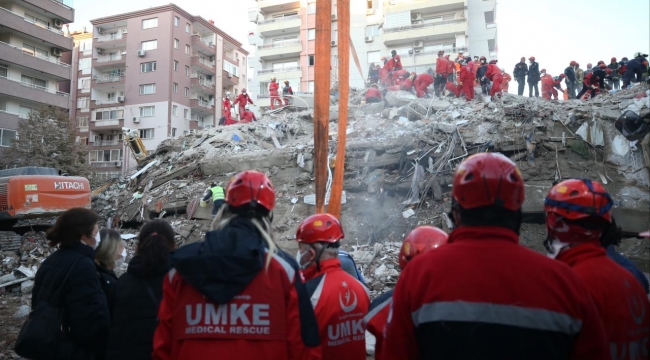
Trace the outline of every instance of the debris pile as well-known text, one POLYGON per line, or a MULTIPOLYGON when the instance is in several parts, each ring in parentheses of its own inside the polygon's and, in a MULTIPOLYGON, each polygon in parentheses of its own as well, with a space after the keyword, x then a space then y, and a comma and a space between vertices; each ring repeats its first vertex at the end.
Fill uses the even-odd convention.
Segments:
POLYGON ((40 264, 52 253, 53 249, 48 246, 44 232, 29 232, 21 236, 13 232, 3 231, 0 234, 0 294, 8 293, 21 294, 30 294, 34 285, 33 279, 40 264))

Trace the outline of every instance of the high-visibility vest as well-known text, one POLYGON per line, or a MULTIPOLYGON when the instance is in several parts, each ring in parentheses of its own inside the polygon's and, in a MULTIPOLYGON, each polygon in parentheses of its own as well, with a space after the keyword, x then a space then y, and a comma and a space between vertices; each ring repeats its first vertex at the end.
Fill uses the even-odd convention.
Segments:
POLYGON ((224 190, 221 186, 216 186, 210 189, 212 193, 212 198, 213 202, 219 200, 223 200, 225 199, 225 195, 224 190))

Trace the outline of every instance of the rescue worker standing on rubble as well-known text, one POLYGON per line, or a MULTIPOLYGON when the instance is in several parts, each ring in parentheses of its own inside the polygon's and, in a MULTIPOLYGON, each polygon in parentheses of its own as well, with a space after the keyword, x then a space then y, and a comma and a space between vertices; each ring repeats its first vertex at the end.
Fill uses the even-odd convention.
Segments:
POLYGON ((627 64, 627 68, 623 76, 623 89, 629 86, 631 82, 643 82, 642 75, 643 73, 648 71, 647 69, 648 63, 647 59, 648 55, 637 52, 634 59, 630 60, 627 64), (636 75, 636 80, 634 79, 636 75))
POLYGON ((421 74, 416 77, 414 84, 415 90, 416 88, 416 93, 419 98, 429 97, 430 95, 427 88, 434 82, 433 75, 433 69, 429 68, 426 73, 421 74))
POLYGON ((607 257, 606 251, 601 245, 601 240, 612 228, 612 207, 614 203, 611 197, 600 183, 586 179, 569 179, 561 182, 552 187, 544 201, 546 216, 547 239, 545 243, 549 256, 570 266, 586 286, 595 303, 607 334, 607 341, 612 359, 649 359, 648 349, 650 338, 650 303, 644 290, 632 274, 607 257))
POLYGON ((575 90, 576 82, 576 76, 575 67, 577 63, 575 61, 571 61, 569 66, 564 70, 565 79, 565 83, 570 100, 576 97, 575 93, 576 89, 575 90))
POLYGON ((552 95, 555 95, 555 99, 557 100, 557 91, 553 91, 554 84, 553 77, 550 75, 546 73, 546 69, 542 69, 541 71, 542 97, 546 100, 550 100, 552 95))
POLYGON ((159 324, 154 337, 152 358, 156 360, 215 359, 224 357, 243 359, 321 359, 321 350, 316 320, 296 262, 292 257, 277 247, 272 238, 270 222, 275 203, 274 187, 265 175, 256 171, 244 171, 232 178, 226 189, 226 205, 220 210, 203 242, 186 245, 174 252, 173 267, 163 282, 163 298, 159 312, 159 324))
POLYGON ((450 55, 448 54, 444 56, 447 61, 447 81, 453 83, 454 81, 455 64, 454 63, 450 58, 450 55))
POLYGON ((607 79, 609 83, 612 88, 617 90, 620 89, 620 78, 618 73, 621 67, 617 61, 616 57, 612 57, 610 64, 606 66, 612 70, 612 74, 607 77, 607 79))
POLYGON ((218 212, 225 202, 225 193, 223 187, 219 186, 216 182, 211 182, 210 187, 206 192, 205 197, 201 200, 206 201, 212 199, 213 203, 212 214, 213 217, 217 215, 218 212))
POLYGON ((465 95, 466 101, 470 101, 474 99, 474 82, 475 76, 474 72, 470 69, 469 65, 464 65, 466 64, 461 60, 460 84, 462 87, 462 91, 465 95))
POLYGON ((539 63, 536 62, 534 55, 529 58, 530 63, 528 73, 529 97, 533 98, 533 90, 534 88, 535 97, 539 97, 539 88, 538 83, 540 79, 539 63))
POLYGON ((436 61, 436 69, 435 71, 436 75, 434 83, 435 95, 439 98, 444 92, 446 85, 448 73, 448 61, 444 57, 444 51, 438 51, 438 57, 436 61))
POLYGON ((528 67, 525 61, 525 57, 522 57, 519 63, 516 64, 513 71, 513 75, 518 84, 518 95, 523 96, 526 77, 528 74, 528 67))
MULTIPOLYGON (((279 107, 282 107, 282 102, 279 96, 279 85, 277 82, 275 77, 272 77, 269 85, 270 101, 270 106, 272 110, 275 109, 274 105, 277 101, 279 107)), ((240 117, 240 119, 244 119, 242 118, 240 117)), ((241 104, 240 107, 241 109, 241 104)))
POLYGON ((501 90, 502 91, 501 87, 503 80, 501 73, 501 69, 497 65, 498 60, 491 60, 486 73, 486 77, 492 81, 492 84, 490 92, 490 96, 494 99, 497 97, 502 98, 501 90))
MULTIPOLYGON (((575 83, 573 88, 575 92, 575 93, 570 96, 574 96, 577 95, 577 90, 580 85, 583 82, 584 78, 584 70, 580 68, 580 64, 576 62, 575 61, 575 65, 573 66, 575 74, 575 83)), ((566 73, 565 76, 566 78, 566 73)))
POLYGON ((487 71, 488 68, 488 64, 486 63, 486 59, 483 55, 480 58, 480 63, 476 73, 476 79, 480 85, 482 90, 482 95, 486 95, 488 94, 488 90, 489 80, 485 75, 487 71))
POLYGON ((452 218, 457 228, 450 234, 447 245, 421 255, 412 261, 400 275, 393 296, 392 312, 383 346, 385 359, 393 360, 430 359, 462 360, 469 359, 610 359, 604 328, 590 294, 575 273, 568 267, 518 244, 525 192, 523 178, 515 163, 503 155, 495 153, 480 153, 467 158, 455 170, 452 191, 452 218))
POLYGON ((291 86, 290 87, 290 83, 287 79, 284 82, 285 85, 282 90, 283 94, 283 98, 284 100, 285 106, 288 106, 290 102, 291 98, 294 94, 294 93, 291 86))
POLYGON ((388 68, 390 67, 389 62, 386 58, 386 57, 382 56, 381 60, 383 61, 383 66, 381 70, 379 72, 379 77, 384 87, 388 87, 391 86, 391 79, 392 73, 391 75, 392 70, 388 68))
POLYGON ((222 113, 224 117, 229 118, 231 117, 231 113, 232 105, 230 99, 231 92, 226 92, 226 94, 223 100, 223 113, 222 113))
POLYGON ((364 316, 368 311, 370 301, 365 287, 356 279, 342 269, 338 257, 340 244, 340 240, 344 238, 343 230, 337 218, 329 214, 316 214, 307 218, 299 225, 296 235, 299 247, 296 259, 303 270, 308 294, 315 312, 320 331, 320 337, 322 342, 323 360, 366 360, 364 316))
POLYGON ((508 93, 509 87, 509 83, 512 79, 512 78, 509 74, 505 72, 504 68, 500 68, 503 79, 502 82, 502 92, 504 93, 508 93))
POLYGON ((233 106, 239 104, 238 108, 239 112, 240 120, 242 119, 242 116, 245 110, 245 106, 247 102, 253 105, 253 101, 247 93, 245 88, 243 88, 240 94, 236 99, 233 104, 233 106))
MULTIPOLYGON (((399 267, 403 271, 410 261, 421 254, 447 244, 448 235, 440 229, 430 226, 419 226, 409 232, 402 244, 399 255, 399 267)), ((375 298, 370 305, 368 313, 364 319, 364 323, 368 331, 376 337, 375 352, 375 360, 383 360, 382 346, 385 330, 392 301, 393 290, 389 290, 375 298)))

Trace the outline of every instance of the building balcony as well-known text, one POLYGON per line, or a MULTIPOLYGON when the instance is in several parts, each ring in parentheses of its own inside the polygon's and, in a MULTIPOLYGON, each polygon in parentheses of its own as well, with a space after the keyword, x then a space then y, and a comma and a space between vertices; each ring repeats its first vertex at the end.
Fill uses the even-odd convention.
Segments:
POLYGON ((302 20, 300 15, 293 15, 295 16, 290 16, 275 18, 270 18, 272 19, 258 21, 257 32, 263 36, 270 36, 279 35, 284 33, 299 32, 302 25, 302 20))
POLYGON ((465 18, 456 19, 425 24, 415 24, 401 27, 385 28, 383 38, 385 46, 391 46, 399 44, 410 43, 416 40, 426 41, 427 40, 440 40, 467 32, 467 23, 465 18))
POLYGON ((270 82, 273 77, 284 79, 296 79, 302 77, 302 72, 300 66, 296 67, 287 68, 279 69, 262 69, 257 72, 258 76, 257 78, 259 82, 270 82))
POLYGON ((89 129, 92 131, 115 130, 120 130, 124 125, 124 119, 108 119, 106 120, 97 120, 89 121, 89 129))
POLYGON ((302 44, 300 40, 293 40, 291 41, 286 41, 277 43, 258 45, 258 58, 266 60, 276 60, 286 58, 290 58, 299 56, 302 51, 302 44))
POLYGON ((216 66, 214 61, 207 60, 202 58, 198 56, 192 56, 191 60, 191 64, 194 69, 195 70, 199 70, 206 71, 211 74, 216 74, 216 66))
POLYGON ((236 75, 230 73, 225 70, 222 70, 223 81, 223 85, 226 86, 234 86, 239 85, 239 77, 236 75))
POLYGON ((112 107, 121 106, 124 104, 123 98, 122 101, 118 101, 121 99, 113 98, 109 99, 105 98, 106 99, 97 99, 91 100, 91 109, 106 108, 112 107))
POLYGON ((223 54, 223 58, 233 64, 236 64, 238 67, 239 65, 239 59, 234 58, 232 55, 224 51, 223 54))
POLYGON ((300 0, 258 0, 257 3, 258 3, 259 11, 264 14, 300 8, 300 0))
POLYGON ((91 167, 96 168, 121 168, 122 164, 122 160, 117 160, 119 161, 94 161, 90 162, 91 167))
POLYGON ((212 102, 196 98, 190 99, 190 105, 192 112, 198 114, 202 116, 213 115, 215 114, 215 108, 212 102))
POLYGON ((195 50, 200 51, 206 54, 211 55, 216 55, 216 49, 215 45, 211 42, 202 39, 199 35, 195 34, 196 35, 192 35, 192 45, 194 49, 195 50))
POLYGON ((449 54, 451 59, 454 60, 456 57, 459 51, 463 51, 467 54, 467 48, 447 48, 443 49, 426 51, 422 51, 409 55, 405 55, 401 56, 401 62, 403 67, 407 67, 425 65, 434 65, 436 62, 437 57, 438 59, 437 53, 441 50, 445 52, 445 54, 449 54))
POLYGON ((74 10, 72 7, 72 0, 22 0, 43 10, 47 13, 51 13, 55 17, 59 19, 64 23, 72 23, 74 20, 74 10))
POLYGON ((24 49, 4 42, 0 42, 0 50, 2 50, 2 56, 3 60, 52 75, 64 80, 69 80, 71 77, 71 69, 70 65, 59 61, 59 57, 46 56, 33 52, 24 49))
POLYGON ((50 105, 68 109, 70 108, 70 97, 68 93, 61 92, 50 88, 45 88, 32 84, 23 82, 19 79, 9 78, 0 76, 0 95, 4 95, 12 97, 27 99, 50 105))
POLYGON ((114 88, 123 88, 125 81, 125 75, 123 74, 118 75, 108 74, 98 74, 92 78, 91 82, 93 87, 102 88, 107 88, 105 87, 114 88))
POLYGON ((18 122, 19 124, 21 118, 19 114, 17 113, 13 113, 1 110, 0 111, 0 125, 1 123, 3 128, 4 128, 16 130, 18 129, 18 122))
POLYGON ((191 82, 191 86, 194 91, 200 92, 204 94, 214 95, 215 90, 215 86, 214 82, 201 78, 199 78, 196 74, 192 74, 191 82))
POLYGON ((63 31, 54 27, 44 24, 34 22, 30 19, 26 18, 19 14, 11 11, 4 8, 0 7, 0 23, 5 27, 9 28, 40 40, 60 49, 69 50, 73 50, 73 41, 71 37, 66 37, 63 31))
POLYGON ((119 145, 121 145, 122 141, 116 139, 114 140, 97 140, 93 142, 90 146, 95 147, 115 147, 119 145))
POLYGON ((127 33, 125 33, 121 30, 117 30, 119 32, 111 34, 96 34, 97 36, 93 39, 97 43, 96 47, 106 48, 111 47, 113 48, 118 47, 122 47, 126 46, 127 38, 127 33))
POLYGON ((398 12, 409 11, 413 13, 431 13, 448 11, 452 10, 463 9, 465 5, 464 0, 438 0, 434 1, 426 0, 403 0, 401 1, 395 1, 394 5, 387 1, 384 3, 384 14, 394 13, 398 12))
POLYGON ((270 107, 270 98, 269 94, 259 94, 258 96, 257 94, 257 99, 255 103, 258 107, 259 108, 266 108, 270 107))
POLYGON ((99 55, 91 61, 94 68, 105 68, 114 67, 126 64, 126 52, 122 52, 118 54, 108 55, 99 55))

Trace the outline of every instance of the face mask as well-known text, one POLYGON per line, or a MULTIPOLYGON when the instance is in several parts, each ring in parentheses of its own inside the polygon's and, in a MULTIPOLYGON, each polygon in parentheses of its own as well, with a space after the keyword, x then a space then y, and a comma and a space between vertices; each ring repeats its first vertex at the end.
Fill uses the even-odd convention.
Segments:
POLYGON ((124 264, 125 260, 127 254, 126 249, 123 249, 122 254, 121 252, 121 257, 117 260, 115 262, 115 268, 119 268, 124 264))
POLYGON ((548 238, 550 239, 545 240, 544 245, 546 248, 547 252, 547 256, 552 259, 554 259, 565 249, 566 249, 570 248, 570 244, 562 242, 556 239, 552 239, 548 238))
POLYGON ((99 245, 101 241, 101 239, 99 231, 98 231, 96 235, 95 236, 95 242, 94 249, 96 249, 99 245))
POLYGON ((300 252, 300 249, 298 249, 295 258, 298 264, 301 269, 305 269, 311 262, 311 261, 304 265, 301 264, 301 261, 302 257, 306 255, 309 251, 307 251, 303 253, 300 252))

